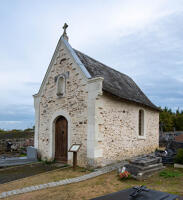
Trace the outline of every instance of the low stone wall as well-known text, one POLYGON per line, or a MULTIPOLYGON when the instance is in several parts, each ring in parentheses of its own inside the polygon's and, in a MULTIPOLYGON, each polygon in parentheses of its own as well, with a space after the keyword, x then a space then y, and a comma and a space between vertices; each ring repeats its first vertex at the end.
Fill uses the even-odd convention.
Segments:
POLYGON ((5 152, 7 149, 7 142, 11 142, 12 144, 16 145, 18 149, 26 148, 28 146, 33 146, 34 144, 34 133, 25 133, 27 134, 23 133, 22 134, 20 133, 17 134, 15 133, 11 134, 0 134, 0 152, 5 152))

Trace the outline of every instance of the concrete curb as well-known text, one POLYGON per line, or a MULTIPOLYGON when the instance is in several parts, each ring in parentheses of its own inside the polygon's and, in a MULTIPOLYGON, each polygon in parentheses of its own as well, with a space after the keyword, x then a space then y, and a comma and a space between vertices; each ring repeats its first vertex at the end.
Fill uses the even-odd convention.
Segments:
POLYGON ((37 185, 28 187, 26 187, 19 189, 9 191, 0 193, 0 199, 15 195, 40 190, 54 187, 58 186, 65 185, 73 183, 75 183, 87 180, 101 175, 112 171, 117 169, 119 167, 127 163, 123 161, 123 162, 118 163, 113 165, 104 167, 96 171, 89 174, 84 175, 79 177, 67 179, 62 180, 55 182, 51 182, 44 184, 37 185))
POLYGON ((0 171, 3 171, 8 169, 9 170, 16 168, 18 168, 24 166, 34 165, 42 163, 39 161, 35 161, 37 162, 28 163, 23 165, 19 165, 4 167, 0 167, 0 171))

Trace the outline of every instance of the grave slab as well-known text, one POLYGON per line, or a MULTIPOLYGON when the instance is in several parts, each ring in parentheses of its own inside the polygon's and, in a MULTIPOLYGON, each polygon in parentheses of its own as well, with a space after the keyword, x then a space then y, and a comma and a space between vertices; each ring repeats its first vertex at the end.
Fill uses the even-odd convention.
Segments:
POLYGON ((158 191, 153 190, 143 191, 138 194, 137 195, 133 197, 134 192, 135 192, 134 188, 129 188, 131 189, 128 189, 113 193, 103 196, 91 199, 92 200, 177 200, 175 199, 179 200, 178 196, 158 191))
POLYGON ((132 176, 134 178, 138 180, 143 180, 150 176, 155 172, 160 170, 164 168, 162 164, 162 159, 159 157, 157 157, 153 154, 149 154, 151 155, 146 155, 142 156, 129 160, 129 164, 127 164, 125 165, 126 169, 132 176))

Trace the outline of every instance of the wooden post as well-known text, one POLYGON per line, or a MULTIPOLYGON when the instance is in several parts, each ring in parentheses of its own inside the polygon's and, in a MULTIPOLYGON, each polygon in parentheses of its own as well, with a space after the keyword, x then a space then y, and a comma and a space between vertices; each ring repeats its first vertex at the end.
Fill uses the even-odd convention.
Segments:
POLYGON ((79 150, 81 146, 81 144, 72 144, 72 145, 69 150, 69 152, 73 152, 73 170, 76 170, 77 164, 77 153, 79 150))
POLYGON ((73 169, 76 170, 77 162, 77 152, 73 152, 73 169))

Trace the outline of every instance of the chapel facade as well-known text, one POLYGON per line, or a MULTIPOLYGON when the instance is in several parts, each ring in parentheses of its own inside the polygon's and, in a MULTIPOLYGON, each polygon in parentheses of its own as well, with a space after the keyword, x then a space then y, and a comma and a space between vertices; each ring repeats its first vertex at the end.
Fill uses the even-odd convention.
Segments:
POLYGON ((69 43, 65 25, 64 32, 59 41, 45 76, 38 93, 34 95, 35 117, 35 135, 34 144, 42 160, 52 161, 54 160, 62 162, 72 163, 72 153, 68 151, 72 144, 82 144, 78 154, 78 165, 86 167, 86 166, 95 167, 102 166, 135 156, 153 152, 159 145, 159 110, 145 95, 130 77, 115 70, 72 48, 69 43))

